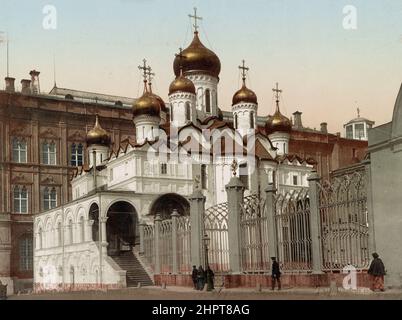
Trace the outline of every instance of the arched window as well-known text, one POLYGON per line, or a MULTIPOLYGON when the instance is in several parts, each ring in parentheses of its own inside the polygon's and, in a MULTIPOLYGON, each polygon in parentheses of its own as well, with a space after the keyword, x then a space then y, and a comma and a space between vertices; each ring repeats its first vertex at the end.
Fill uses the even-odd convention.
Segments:
POLYGON ((32 236, 33 235, 29 234, 28 235, 24 235, 20 238, 19 243, 19 270, 22 271, 29 271, 33 270, 33 246, 32 242, 33 242, 32 236))
POLYGON ((50 189, 51 188, 47 187, 44 189, 43 196, 43 206, 44 210, 48 210, 56 207, 57 205, 57 192, 55 188, 54 187, 50 189))
POLYGON ((250 112, 250 128, 253 129, 254 129, 254 112, 250 112))
POLYGON ((236 113, 234 116, 234 128, 237 129, 238 127, 238 116, 236 113))
POLYGON ((84 218, 82 215, 80 218, 80 224, 81 238, 81 242, 85 242, 85 227, 84 218))
POLYGON ((13 151, 12 153, 13 157, 13 161, 19 163, 26 163, 27 161, 27 145, 26 141, 20 139, 14 138, 12 141, 12 147, 13 151))
POLYGON ((44 142, 42 145, 42 163, 48 165, 56 165, 56 146, 55 142, 44 142))
POLYGON ((59 221, 57 225, 57 236, 58 246, 61 246, 62 244, 62 225, 60 221, 59 221))
POLYGON ((71 166, 82 166, 83 164, 83 146, 80 142, 78 145, 74 143, 71 146, 71 166))
POLYGON ((73 221, 70 219, 68 223, 68 227, 69 243, 72 244, 73 244, 73 221))
POLYGON ((174 119, 173 116, 174 111, 173 113, 174 107, 172 103, 171 107, 170 116, 170 120, 172 123, 174 119))
POLYGON ((25 186, 15 186, 14 191, 13 197, 14 203, 14 212, 17 213, 27 213, 28 209, 28 195, 27 190, 25 186))
POLYGON ((211 100, 210 91, 211 90, 207 89, 205 91, 205 100, 206 112, 209 113, 211 112, 211 100))
POLYGON ((187 121, 190 121, 191 119, 191 107, 189 102, 186 102, 185 107, 185 117, 187 121))

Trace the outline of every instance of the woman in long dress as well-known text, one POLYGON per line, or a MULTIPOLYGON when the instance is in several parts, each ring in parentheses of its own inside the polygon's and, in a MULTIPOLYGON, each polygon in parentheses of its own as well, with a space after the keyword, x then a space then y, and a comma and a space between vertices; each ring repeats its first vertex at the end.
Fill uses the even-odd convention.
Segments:
POLYGON ((371 263, 369 268, 368 273, 371 277, 371 290, 374 291, 378 290, 383 291, 384 291, 384 275, 386 274, 385 269, 385 267, 382 261, 377 253, 373 253, 372 255, 374 259, 371 263))

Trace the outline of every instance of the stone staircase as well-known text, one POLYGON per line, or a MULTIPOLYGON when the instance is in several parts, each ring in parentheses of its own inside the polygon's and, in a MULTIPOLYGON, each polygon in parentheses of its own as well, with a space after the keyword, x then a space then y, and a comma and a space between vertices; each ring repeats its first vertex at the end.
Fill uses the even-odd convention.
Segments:
POLYGON ((126 276, 127 287, 134 287, 138 286, 138 283, 141 283, 141 286, 152 286, 153 282, 148 274, 144 269, 141 264, 135 256, 132 251, 128 251, 112 257, 115 262, 119 265, 121 269, 127 271, 126 276))

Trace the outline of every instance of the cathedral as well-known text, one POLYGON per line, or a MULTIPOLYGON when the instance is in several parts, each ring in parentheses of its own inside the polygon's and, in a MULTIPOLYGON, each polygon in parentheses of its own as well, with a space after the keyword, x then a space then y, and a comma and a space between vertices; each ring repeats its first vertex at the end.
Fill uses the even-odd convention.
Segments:
MULTIPOLYGON (((301 112, 295 111, 293 120, 281 112, 281 91, 277 83, 273 90, 275 101, 275 113, 267 116, 258 116, 258 96, 247 85, 247 68, 244 61, 239 67, 242 72, 242 86, 233 94, 231 112, 219 109, 218 99, 221 64, 219 57, 201 43, 195 14, 195 29, 192 41, 188 47, 176 54, 173 63, 172 81, 168 89, 168 101, 164 101, 152 88, 152 70, 145 59, 140 67, 143 74, 143 94, 137 99, 112 97, 116 102, 112 105, 105 97, 105 110, 119 110, 124 116, 118 119, 120 127, 109 125, 115 116, 105 116, 103 111, 99 112, 103 102, 98 100, 91 114, 85 116, 93 122, 83 137, 77 132, 81 144, 67 142, 70 148, 81 146, 81 153, 75 150, 75 164, 68 167, 72 174, 71 181, 60 181, 60 188, 39 188, 45 200, 36 210, 20 210, 14 214, 34 213, 32 236, 33 242, 33 275, 35 287, 71 285, 75 288, 92 288, 102 285, 113 287, 129 286, 129 275, 119 257, 122 252, 130 251, 134 254, 130 263, 138 265, 135 274, 130 277, 140 276, 144 283, 151 282, 152 274, 138 255, 140 239, 140 224, 152 223, 157 215, 163 220, 171 219, 172 215, 189 216, 190 206, 188 199, 195 190, 200 190, 205 197, 205 207, 209 208, 228 201, 225 187, 234 174, 241 179, 246 195, 264 197, 264 190, 272 183, 281 194, 308 187, 307 177, 316 169, 322 177, 328 177, 332 170, 363 160, 367 142, 342 138, 337 134, 328 134, 325 123, 321 123, 321 131, 302 127, 301 112)), ((59 100, 65 99, 66 103, 79 105, 74 99, 81 93, 55 86, 46 99, 62 104, 59 100)), ((30 185, 29 178, 25 178, 27 170, 17 174, 11 172, 10 177, 20 177, 20 182, 11 181, 10 190, 28 190, 20 185, 30 185)), ((3 213, 16 211, 15 203, 31 208, 30 197, 20 193, 9 208, 2 209, 3 213)), ((56 144, 54 152, 47 150, 48 165, 58 165, 58 149, 64 146, 56 144)), ((15 95, 37 96, 43 99, 39 90, 19 94, 9 92, 8 97, 15 95)), ((46 185, 57 185, 49 170, 46 185)), ((11 135, 4 141, 10 141, 11 135)), ((69 113, 76 109, 69 108, 69 113)))

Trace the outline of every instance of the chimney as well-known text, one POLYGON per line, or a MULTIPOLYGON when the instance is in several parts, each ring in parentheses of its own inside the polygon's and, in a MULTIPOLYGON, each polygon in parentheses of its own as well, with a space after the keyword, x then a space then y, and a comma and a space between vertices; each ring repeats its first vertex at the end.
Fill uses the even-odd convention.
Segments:
POLYGON ((297 111, 293 113, 294 117, 294 126, 297 128, 303 128, 302 122, 301 118, 302 112, 297 111))
POLYGON ((323 133, 327 134, 328 132, 327 128, 327 124, 328 123, 324 122, 320 124, 320 131, 323 133))
POLYGON ((22 79, 24 80, 21 80, 22 90, 21 88, 21 93, 24 94, 31 94, 31 80, 26 79, 22 79))
POLYGON ((6 77, 5 80, 5 90, 8 92, 15 92, 15 78, 10 77, 6 77))
POLYGON ((39 76, 40 72, 35 70, 33 70, 29 73, 31 77, 31 88, 32 94, 39 94, 40 92, 39 76))

